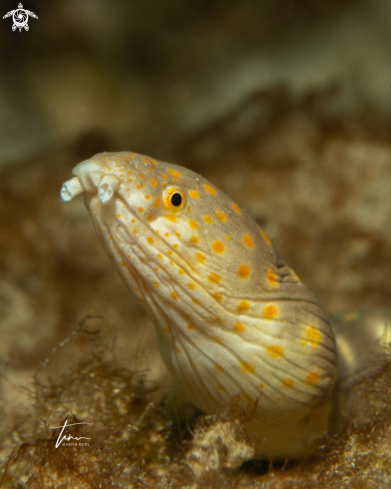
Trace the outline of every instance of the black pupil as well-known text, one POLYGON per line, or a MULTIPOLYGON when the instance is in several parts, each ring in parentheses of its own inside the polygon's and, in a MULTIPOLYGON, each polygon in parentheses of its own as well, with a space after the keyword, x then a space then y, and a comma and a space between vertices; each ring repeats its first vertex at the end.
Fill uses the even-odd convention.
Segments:
POLYGON ((177 207, 178 206, 182 203, 182 196, 178 193, 174 193, 171 198, 171 201, 172 205, 177 207))

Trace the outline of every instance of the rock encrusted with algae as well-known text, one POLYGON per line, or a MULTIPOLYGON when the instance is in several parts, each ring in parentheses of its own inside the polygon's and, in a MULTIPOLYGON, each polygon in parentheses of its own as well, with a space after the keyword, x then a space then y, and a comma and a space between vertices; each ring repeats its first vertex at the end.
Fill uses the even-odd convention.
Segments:
POLYGON ((355 387, 351 393, 359 410, 359 422, 353 416, 344 432, 329 439, 310 459, 278 465, 269 464, 236 466, 251 456, 253 448, 248 444, 241 423, 252 413, 244 413, 236 408, 234 402, 217 416, 199 417, 195 427, 186 419, 186 413, 177 408, 173 410, 170 402, 158 406, 151 400, 155 386, 145 381, 144 372, 133 372, 118 365, 112 357, 112 353, 103 345, 101 333, 88 329, 85 322, 77 334, 87 334, 92 340, 92 346, 78 361, 56 380, 42 380, 42 370, 35 378, 31 393, 31 408, 28 416, 16 416, 7 427, 2 426, 1 451, 3 461, 0 486, 12 488, 18 483, 30 489, 46 487, 67 488, 116 488, 159 489, 200 488, 285 489, 296 487, 307 489, 351 488, 355 489, 391 487, 390 471, 391 411, 389 396, 391 389, 391 359, 388 353, 379 362, 379 368, 355 387), (89 437, 88 446, 56 446, 60 429, 52 430, 52 426, 63 426, 66 420, 68 424, 87 422, 91 424, 71 427, 67 433, 75 437, 89 437))
POLYGON ((186 457, 186 463, 192 470, 195 476, 196 480, 205 485, 209 481, 215 482, 221 478, 224 479, 227 477, 227 469, 231 469, 240 465, 245 461, 250 459, 254 456, 255 451, 252 445, 247 438, 243 426, 243 414, 240 416, 238 409, 233 409, 233 406, 229 406, 224 412, 217 416, 208 416, 202 417, 195 430, 186 457))

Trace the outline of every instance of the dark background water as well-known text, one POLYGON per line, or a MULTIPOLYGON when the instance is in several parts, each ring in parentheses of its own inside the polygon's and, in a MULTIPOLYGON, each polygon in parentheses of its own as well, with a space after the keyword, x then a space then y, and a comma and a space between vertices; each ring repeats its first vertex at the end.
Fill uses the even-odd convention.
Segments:
MULTIPOLYGON (((390 107, 390 69, 389 57, 391 6, 387 1, 288 0, 198 1, 178 0, 145 2, 109 0, 42 0, 25 3, 24 7, 36 13, 39 19, 29 18, 29 32, 11 31, 12 18, 0 20, 0 163, 14 161, 54 142, 97 128, 113 133, 123 145, 135 148, 147 147, 150 141, 156 142, 164 155, 170 156, 169 148, 186 132, 201 127, 241 103, 245 97, 257 90, 282 85, 299 94, 337 82, 343 92, 341 103, 352 107, 370 102, 380 109, 388 111, 390 107)), ((16 7, 17 1, 1 0, 2 15, 16 7)))

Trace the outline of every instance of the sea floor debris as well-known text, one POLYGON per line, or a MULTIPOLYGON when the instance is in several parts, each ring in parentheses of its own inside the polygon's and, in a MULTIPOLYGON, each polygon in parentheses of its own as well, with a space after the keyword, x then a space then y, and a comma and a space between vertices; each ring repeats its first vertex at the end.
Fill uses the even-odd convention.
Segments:
POLYGON ((91 328, 86 317, 69 340, 79 335, 87 335, 90 339, 88 350, 54 381, 49 377, 44 380, 42 373, 46 367, 56 356, 57 348, 34 377, 30 395, 30 412, 26 415, 15 413, 7 426, 2 426, 1 449, 3 462, 0 486, 37 488, 48 487, 65 488, 124 487, 147 488, 195 488, 200 487, 257 488, 276 489, 297 487, 306 488, 352 488, 391 487, 391 407, 389 401, 391 386, 391 357, 388 349, 380 360, 378 369, 358 384, 352 391, 358 409, 340 435, 332 436, 310 459, 298 461, 256 461, 241 463, 252 456, 252 447, 246 441, 241 424, 244 418, 252 415, 238 410, 234 401, 217 415, 207 416, 190 414, 186 405, 176 404, 167 398, 159 404, 152 400, 157 387, 148 380, 145 371, 134 372, 121 366, 102 340, 101 329, 91 328), (74 438, 66 440, 56 448, 61 430, 52 426, 64 426, 65 421, 69 425, 85 422, 90 424, 69 426, 66 432, 74 438), (84 436, 80 443, 74 439, 84 436))

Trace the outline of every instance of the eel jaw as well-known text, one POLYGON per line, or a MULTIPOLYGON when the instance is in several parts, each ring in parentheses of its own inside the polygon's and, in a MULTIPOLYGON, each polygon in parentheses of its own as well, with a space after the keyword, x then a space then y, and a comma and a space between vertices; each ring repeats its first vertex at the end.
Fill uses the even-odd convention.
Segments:
POLYGON ((98 197, 102 204, 106 204, 111 201, 119 185, 119 181, 116 177, 109 175, 103 175, 103 170, 100 165, 91 160, 86 160, 75 167, 72 172, 75 176, 75 177, 67 181, 61 186, 60 197, 63 202, 68 202, 78 195, 84 192, 91 193, 97 193, 98 197))

